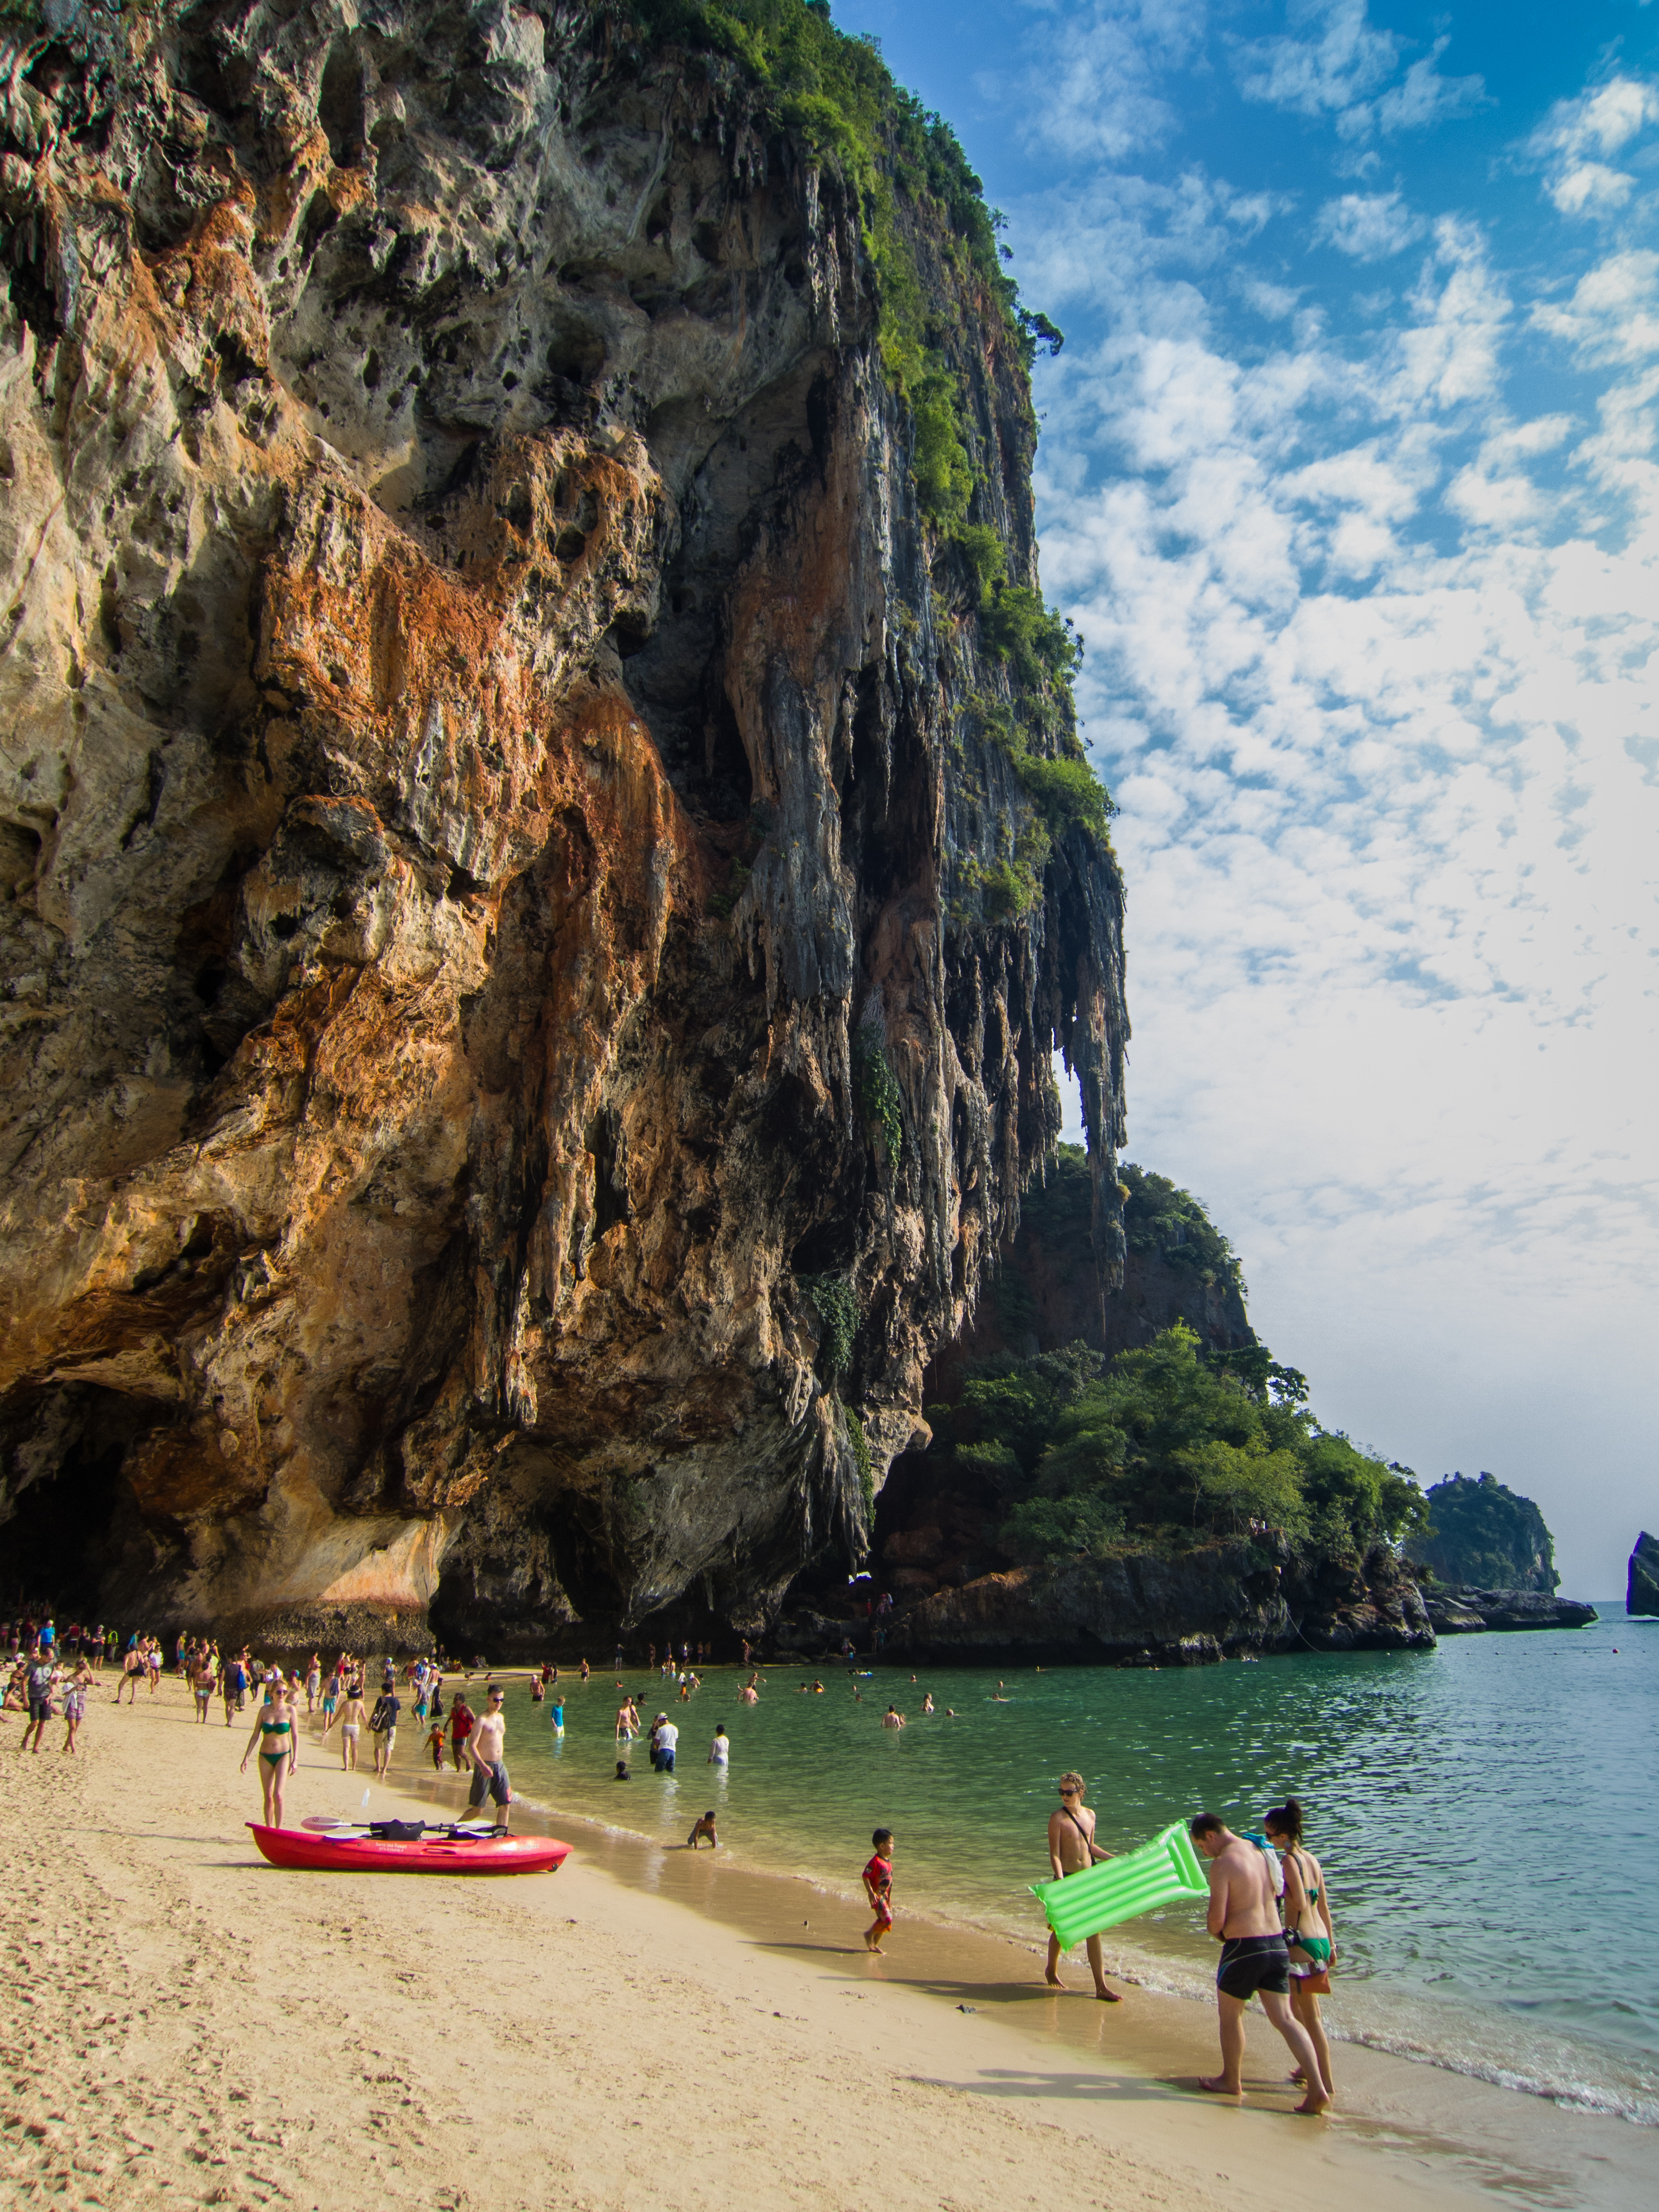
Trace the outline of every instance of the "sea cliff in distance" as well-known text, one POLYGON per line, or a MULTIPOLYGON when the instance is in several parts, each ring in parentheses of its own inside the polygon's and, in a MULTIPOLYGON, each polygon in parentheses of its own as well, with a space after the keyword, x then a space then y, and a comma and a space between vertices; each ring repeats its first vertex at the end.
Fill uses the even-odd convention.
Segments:
POLYGON ((1659 1540, 1644 1531, 1640 1533, 1628 1564, 1626 1613, 1632 1616, 1659 1616, 1659 1540))

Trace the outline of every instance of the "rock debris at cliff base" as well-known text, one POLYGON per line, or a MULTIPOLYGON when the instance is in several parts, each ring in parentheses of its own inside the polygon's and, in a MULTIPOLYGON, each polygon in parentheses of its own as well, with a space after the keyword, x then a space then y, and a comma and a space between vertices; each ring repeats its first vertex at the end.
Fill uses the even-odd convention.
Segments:
MULTIPOLYGON (((1033 847, 1033 805, 1000 732, 1023 712, 1018 676, 985 647, 970 580, 918 509, 905 406, 876 345, 876 288, 850 193, 733 64, 642 42, 621 7, 222 5, 112 15, 57 0, 35 35, 12 16, 0 201, 9 294, 0 330, 3 1086, 3 1506, 18 1572, 170 1622, 299 1638, 526 1638, 676 1615, 757 1626, 809 1559, 863 1544, 872 1480, 918 1430, 922 1367, 967 1320, 1060 1118, 1049 1054, 1060 1043, 1082 1079, 1103 1273, 1113 1279, 1123 1039, 1121 884, 1103 841, 1076 828, 1048 840, 1035 902, 999 912, 974 872, 1033 847), (822 1283, 850 1294, 857 1326, 841 1372, 825 1357, 822 1283)), ((1018 349, 930 203, 899 211, 948 330, 985 526, 1017 582, 1035 584, 1030 398, 1018 349)))

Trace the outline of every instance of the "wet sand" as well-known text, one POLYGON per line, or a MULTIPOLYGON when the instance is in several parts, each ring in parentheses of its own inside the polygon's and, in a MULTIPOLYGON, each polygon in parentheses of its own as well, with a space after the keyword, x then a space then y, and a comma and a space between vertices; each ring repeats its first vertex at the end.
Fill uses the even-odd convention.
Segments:
MULTIPOLYGON (((1043 1989, 1039 1954, 903 1912, 884 1960, 863 1953, 857 1909, 807 1884, 524 1813, 515 1826, 553 1828, 574 1846, 559 1875, 508 1882, 277 1874, 258 1858, 243 1823, 258 1812, 258 1782, 236 1771, 246 1730, 194 1725, 181 1685, 118 1713, 111 1680, 90 1706, 84 1760, 17 1755, 20 1720, 0 1726, 0 1817, 9 1877, 5 1942, 15 2039, 0 2112, 0 2181, 18 2204, 536 2207, 1010 2208, 1034 2204, 1280 2208, 1287 2201, 1456 2210, 1499 2197, 1534 2206, 1633 2207, 1651 2203, 1652 2134, 1349 2045, 1335 2051, 1342 2113, 1330 2123, 1293 2118, 1279 2039, 1253 2023, 1244 2110, 1215 2105, 1191 2086, 1215 2061, 1209 2008, 1131 1988, 1116 2007, 1094 2000, 1078 1956, 1064 1996, 1043 1989)), ((410 1730, 386 1788, 305 1739, 288 1816, 437 1801, 457 1804, 461 1785, 422 1773, 410 1730)))

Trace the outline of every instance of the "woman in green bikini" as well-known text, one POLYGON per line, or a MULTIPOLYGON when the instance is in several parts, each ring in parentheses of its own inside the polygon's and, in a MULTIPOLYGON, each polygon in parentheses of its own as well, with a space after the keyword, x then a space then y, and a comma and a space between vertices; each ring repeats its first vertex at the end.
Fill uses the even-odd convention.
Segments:
POLYGON ((1303 1843, 1303 1811, 1297 1799, 1288 1797, 1284 1806, 1270 1809, 1264 1817, 1263 1830, 1279 1856, 1284 1873, 1283 1913, 1289 1950, 1291 2005, 1296 2019, 1307 2032, 1317 2056, 1327 2094, 1334 2096, 1329 2045, 1322 2021, 1319 1987, 1328 1988, 1328 1970, 1335 1962, 1335 1944, 1323 1867, 1303 1843))
POLYGON ((295 1710, 283 1679, 278 1675, 271 1685, 267 1700, 261 1707, 242 1759, 240 1771, 245 1773, 249 1760, 258 1747, 264 1800, 264 1825, 276 1828, 283 1826, 284 1786, 297 1760, 295 1710))

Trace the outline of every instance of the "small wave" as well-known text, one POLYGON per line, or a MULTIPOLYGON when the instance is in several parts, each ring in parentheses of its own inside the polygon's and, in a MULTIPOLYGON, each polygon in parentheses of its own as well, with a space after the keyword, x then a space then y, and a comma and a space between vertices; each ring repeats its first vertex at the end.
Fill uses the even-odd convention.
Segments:
POLYGON ((1625 2092, 1569 2076, 1558 2078, 1547 2070, 1461 2050, 1443 2048, 1384 2027, 1344 2027, 1329 2016, 1325 2023, 1332 2039, 1358 2045, 1549 2101, 1568 2109, 1623 2119, 1641 2126, 1659 2127, 1659 2100, 1632 2090, 1625 2092))

